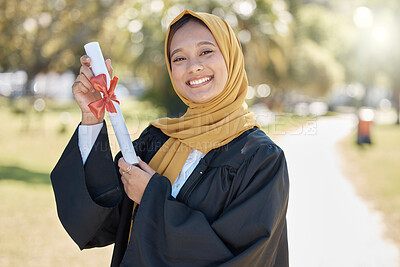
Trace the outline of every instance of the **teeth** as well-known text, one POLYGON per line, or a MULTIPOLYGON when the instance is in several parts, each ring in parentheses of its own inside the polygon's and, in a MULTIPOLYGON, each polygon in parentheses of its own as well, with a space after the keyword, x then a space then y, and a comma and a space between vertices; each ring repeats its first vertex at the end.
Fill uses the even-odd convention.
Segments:
POLYGON ((189 84, 192 85, 198 85, 208 81, 212 78, 210 77, 206 77, 208 78, 203 78, 198 80, 190 81, 189 84))

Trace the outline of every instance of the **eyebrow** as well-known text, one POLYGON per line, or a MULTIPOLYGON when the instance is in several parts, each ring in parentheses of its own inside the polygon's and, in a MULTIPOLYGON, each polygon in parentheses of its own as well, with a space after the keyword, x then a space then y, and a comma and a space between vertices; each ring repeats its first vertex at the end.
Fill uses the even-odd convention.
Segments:
MULTIPOLYGON (((198 47, 204 45, 211 45, 215 47, 217 46, 213 43, 208 41, 202 41, 198 43, 197 44, 196 46, 198 47)), ((183 50, 180 48, 178 48, 176 49, 171 53, 170 58, 172 58, 174 54, 178 53, 179 52, 183 50)))

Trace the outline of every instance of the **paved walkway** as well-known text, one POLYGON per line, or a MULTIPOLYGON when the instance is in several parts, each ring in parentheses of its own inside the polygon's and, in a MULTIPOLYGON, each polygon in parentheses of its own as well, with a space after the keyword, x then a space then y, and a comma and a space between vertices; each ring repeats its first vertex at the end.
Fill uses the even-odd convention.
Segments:
POLYGON ((345 178, 339 169, 338 155, 335 150, 335 143, 351 132, 355 125, 351 116, 344 116, 324 118, 311 122, 300 131, 288 134, 278 142, 285 152, 288 163, 291 186, 288 215, 289 250, 291 267, 323 267, 327 266, 342 267, 373 267, 400 266, 398 252, 395 246, 383 238, 384 227, 380 213, 374 211, 356 195, 354 188, 345 178))

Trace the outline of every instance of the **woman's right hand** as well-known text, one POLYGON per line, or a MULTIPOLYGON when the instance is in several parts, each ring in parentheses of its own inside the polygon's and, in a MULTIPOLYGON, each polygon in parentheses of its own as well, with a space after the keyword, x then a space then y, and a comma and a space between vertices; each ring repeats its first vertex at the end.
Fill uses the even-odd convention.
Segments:
MULTIPOLYGON (((88 106, 91 102, 95 101, 101 98, 101 93, 94 89, 94 88, 90 82, 90 80, 94 75, 90 67, 91 58, 84 54, 80 59, 81 64, 80 73, 77 77, 72 87, 72 92, 76 101, 80 108, 82 112, 82 125, 88 125, 95 124, 103 122, 104 118, 104 113, 98 120, 91 111, 88 106)), ((112 78, 113 71, 111 65, 111 60, 107 59, 105 63, 109 73, 112 78)))

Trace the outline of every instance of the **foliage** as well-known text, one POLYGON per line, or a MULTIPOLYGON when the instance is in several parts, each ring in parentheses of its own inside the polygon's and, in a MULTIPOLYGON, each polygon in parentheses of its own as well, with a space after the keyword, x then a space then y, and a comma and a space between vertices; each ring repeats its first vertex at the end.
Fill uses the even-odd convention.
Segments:
POLYGON ((0 1, 0 71, 23 69, 27 72, 30 80, 38 73, 52 71, 63 72, 68 69, 77 73, 80 66, 79 57, 84 53, 83 44, 95 40, 100 42, 105 57, 113 59, 114 73, 121 78, 121 82, 132 92, 138 87, 133 80, 138 77, 143 81, 140 90, 149 89, 145 95, 150 100, 156 104, 165 107, 170 115, 183 112, 185 108, 173 91, 164 63, 164 37, 169 22, 184 9, 213 13, 226 19, 236 32, 242 43, 250 85, 255 86, 262 83, 269 83, 273 89, 271 97, 277 97, 277 92, 295 90, 315 96, 322 96, 329 91, 334 83, 359 81, 369 84, 375 83, 375 73, 380 77, 384 76, 393 83, 389 85, 400 90, 400 80, 396 71, 400 65, 399 38, 399 3, 394 0, 365 0, 356 2, 323 0, 210 0, 185 1, 181 0, 162 1, 158 0, 103 0, 99 1, 57 0, 0 1), (381 47, 373 47, 373 43, 364 38, 366 34, 355 27, 353 21, 354 10, 361 5, 369 6, 376 14, 377 21, 385 19, 393 26, 391 40, 381 47))
POLYGON ((297 63, 293 67, 296 81, 297 81, 296 85, 303 89, 301 90, 309 95, 318 96, 322 96, 326 95, 334 84, 343 80, 343 71, 342 67, 331 54, 325 49, 319 46, 310 40, 305 40, 299 44, 293 61, 297 63))
POLYGON ((333 85, 343 81, 345 77, 343 67, 338 60, 336 39, 333 37, 338 35, 340 24, 336 20, 334 14, 323 6, 311 4, 300 7, 297 14, 297 26, 295 50, 290 67, 291 72, 290 83, 292 87, 299 88, 304 94, 315 96, 324 96, 329 92, 333 85))
POLYGON ((50 70, 62 72, 68 69, 72 69, 76 71, 79 67, 78 55, 82 54, 82 49, 83 45, 89 38, 93 38, 98 31, 98 26, 102 17, 106 17, 113 9, 110 1, 83 1, 73 0, 69 1, 61 0, 54 0, 50 1, 40 0, 28 0, 23 1, 0 1, 0 29, 2 33, 0 37, 0 70, 24 69, 31 80, 37 73, 46 72, 50 70))
POLYGON ((201 0, 188 2, 180 0, 163 1, 159 0, 146 1, 140 0, 111 1, 106 0, 99 1, 29 0, 19 2, 13 1, 0 2, 0 26, 2 33, 0 40, 0 70, 25 69, 30 79, 38 73, 53 70, 59 72, 71 69, 77 72, 79 65, 78 59, 83 52, 82 46, 89 41, 98 40, 101 44, 105 57, 112 57, 117 74, 123 82, 125 77, 141 77, 145 82, 144 86, 152 90, 148 95, 159 104, 166 106, 169 113, 176 112, 177 104, 171 104, 171 99, 177 99, 172 89, 164 62, 164 36, 169 22, 184 9, 213 13, 226 19, 234 29, 241 40, 245 51, 250 82, 255 84, 272 80, 286 71, 288 63, 286 59, 284 41, 290 34, 291 15, 287 10, 287 6, 283 0, 240 0, 209 1, 201 0))

